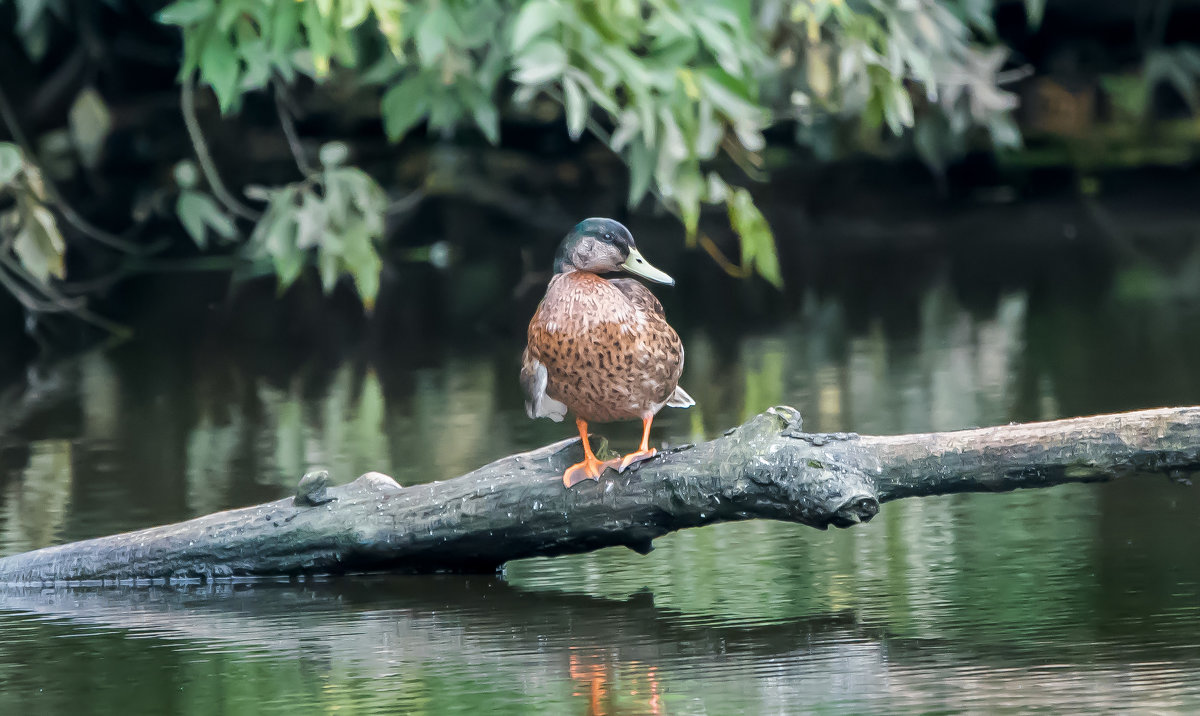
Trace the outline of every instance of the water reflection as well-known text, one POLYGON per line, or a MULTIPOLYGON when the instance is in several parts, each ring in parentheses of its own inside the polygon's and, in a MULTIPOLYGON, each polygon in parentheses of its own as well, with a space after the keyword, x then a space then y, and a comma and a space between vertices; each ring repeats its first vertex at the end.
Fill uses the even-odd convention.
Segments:
MULTIPOLYGON (((358 706, 374 711, 387 708, 466 711, 481 704, 529 703, 543 709, 583 706, 588 713, 663 713, 671 700, 679 702, 679 667, 705 656, 721 662, 717 672, 743 671, 762 658, 804 653, 814 645, 869 639, 846 613, 725 627, 691 622, 683 615, 657 607, 648 592, 623 600, 519 590, 498 579, 433 578, 416 580, 382 578, 296 585, 221 585, 199 589, 0 591, 0 603, 7 612, 0 620, 27 632, 95 634, 97 651, 141 638, 181 655, 199 651, 214 660, 266 662, 255 681, 311 682, 296 695, 304 701, 325 693, 353 694, 355 682, 370 678, 373 688, 353 696, 358 706), (446 677, 461 686, 451 702, 422 703, 446 677)), ((17 662, 11 646, 0 645, 0 664, 10 667, 17 662)), ((195 678, 185 659, 169 678, 195 678)), ((247 697, 268 684, 246 684, 247 697)), ((251 703, 232 703, 235 710, 249 709, 251 703)))
POLYGON ((3 530, 0 534, 0 540, 12 551, 23 551, 56 543, 69 505, 72 470, 72 444, 65 440, 45 440, 32 444, 27 463, 18 479, 6 487, 3 505, 3 530))
MULTIPOLYGON (((205 587, 0 592, 0 624, 17 638, 0 643, 0 668, 10 686, 0 693, 0 708, 7 712, 38 689, 63 690, 102 708, 123 698, 126 711, 146 712, 160 695, 138 684, 162 679, 188 694, 189 712, 284 713, 306 706, 360 712, 467 712, 475 709, 606 714, 768 712, 811 710, 921 712, 936 707, 954 711, 1022 709, 1050 702, 1078 712, 1096 708, 1189 710, 1200 707, 1200 655, 1193 646, 1153 655, 1117 641, 1077 633, 1070 624, 1051 619, 1017 628, 995 643, 964 632, 905 634, 908 630, 847 609, 786 616, 759 609, 727 621, 662 606, 648 590, 619 599, 514 587, 496 578, 381 578, 348 578, 334 583, 223 585, 205 587), (45 643, 42 659, 60 660, 82 640, 91 652, 66 686, 27 653, 36 639, 45 643), (218 705, 193 699, 205 692, 221 695, 218 705), (120 667, 134 682, 108 678, 120 667), (1071 652, 1075 643, 1087 646, 1087 655, 1071 652), (122 667, 113 666, 114 657, 133 660, 122 667)), ((868 603, 882 596, 871 583, 857 585, 858 601, 868 603)), ((934 598, 930 608, 944 616, 957 610, 934 598)))
MULTIPOLYGON (((203 589, 0 593, 0 712, 75 713, 85 697, 97 712, 173 710, 185 713, 404 712, 693 713, 836 711, 1155 710, 1200 710, 1200 564, 1177 556, 1200 553, 1200 490, 1144 481, 994 495, 964 495, 892 503, 870 524, 835 533, 760 521, 692 530, 662 538, 647 558, 619 548, 576 557, 512 563, 503 579, 352 579, 329 583, 228 585, 203 589)), ((526 420, 515 377, 519 340, 428 356, 370 352, 241 355, 216 338, 210 348, 174 348, 149 341, 43 368, 25 391, 0 395, 0 554, 169 521, 287 495, 304 470, 328 466, 339 481, 376 469, 409 484, 454 477, 491 459, 565 437, 565 426, 526 420)), ((1148 294, 1134 276, 1087 300, 1026 285, 999 291, 991 303, 967 306, 949 281, 933 280, 903 319, 832 295, 809 295, 793 318, 771 331, 724 332, 700 322, 680 322, 689 355, 683 383, 699 403, 695 410, 663 412, 655 436, 672 444, 707 438, 776 403, 797 405, 811 431, 914 432, 1170 404, 1200 404, 1200 375, 1189 368, 1200 349, 1200 301, 1190 293, 1148 294)), ((613 440, 634 444, 637 425, 603 427, 613 440)))

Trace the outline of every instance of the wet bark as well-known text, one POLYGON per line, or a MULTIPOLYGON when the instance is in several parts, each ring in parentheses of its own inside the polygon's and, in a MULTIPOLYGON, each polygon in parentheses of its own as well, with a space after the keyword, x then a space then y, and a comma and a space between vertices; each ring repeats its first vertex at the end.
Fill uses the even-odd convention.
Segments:
POLYGON ((621 545, 647 554, 653 539, 672 531, 719 522, 761 518, 789 521, 819 527, 845 527, 870 520, 888 500, 959 492, 997 491, 1152 474, 1183 480, 1200 476, 1200 407, 1165 409, 941 433, 888 436, 804 433, 796 410, 777 406, 710 442, 673 449, 621 475, 608 471, 600 480, 564 490, 560 478, 564 468, 582 457, 577 439, 562 441, 531 452, 510 456, 449 481, 402 487, 387 476, 371 472, 341 487, 326 487, 324 475, 305 476, 295 497, 164 526, 43 549, 0 559, 0 583, 36 585, 63 582, 192 581, 227 577, 341 573, 361 571, 492 571, 511 559, 568 554, 621 545))

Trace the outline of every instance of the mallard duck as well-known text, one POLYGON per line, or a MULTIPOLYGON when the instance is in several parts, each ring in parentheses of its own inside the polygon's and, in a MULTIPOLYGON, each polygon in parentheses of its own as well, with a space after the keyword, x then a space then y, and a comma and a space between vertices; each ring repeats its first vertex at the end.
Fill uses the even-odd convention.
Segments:
POLYGON ((522 359, 521 382, 526 394, 526 412, 532 418, 545 417, 560 423, 568 411, 574 412, 586 459, 566 469, 562 480, 568 488, 587 478, 596 480, 610 466, 619 472, 657 453, 648 443, 652 419, 664 406, 689 407, 696 403, 678 384, 684 362, 684 349, 677 332, 667 323, 661 303, 641 282, 630 278, 604 278, 600 274, 623 271, 660 283, 674 285, 674 279, 645 260, 626 227, 610 218, 588 218, 576 225, 560 245, 554 263, 554 274, 528 328, 528 341, 522 359), (601 462, 592 451, 588 437, 588 423, 639 419, 644 425, 639 449, 620 458, 601 462))

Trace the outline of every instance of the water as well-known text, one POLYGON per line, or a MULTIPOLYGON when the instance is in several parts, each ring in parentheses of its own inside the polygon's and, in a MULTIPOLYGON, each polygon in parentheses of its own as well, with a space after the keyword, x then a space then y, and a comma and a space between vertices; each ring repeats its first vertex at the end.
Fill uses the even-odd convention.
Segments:
MULTIPOLYGON (((892 502, 869 524, 835 532, 759 521, 684 531, 659 540, 649 557, 618 548, 576 557, 515 562, 497 577, 356 577, 336 580, 108 590, 9 591, 0 594, 0 714, 163 713, 206 714, 377 713, 607 713, 1090 712, 1119 709, 1172 714, 1200 711, 1200 490, 1151 479, 991 495, 963 495, 892 502)), ((567 436, 570 427, 525 419, 515 375, 519 341, 436 348, 436 359, 384 359, 350 350, 334 360, 307 361, 285 354, 240 358, 222 347, 185 352, 150 338, 38 371, 34 389, 10 401, 0 424, 0 553, 5 554, 279 498, 309 469, 328 466, 338 482, 377 469, 406 484, 453 477, 492 459, 567 436)), ((887 433, 936 430, 1165 405, 1200 404, 1200 301, 1193 292, 1151 289, 1135 271, 1086 292, 1011 286, 982 308, 968 308, 944 280, 926 284, 907 319, 836 296, 809 296, 791 318, 769 331, 717 332, 695 315, 681 322, 689 356, 684 385, 699 403, 695 410, 663 412, 655 438, 676 444, 709 437, 776 403, 798 406, 809 430, 887 433)), ((603 427, 622 448, 636 444, 638 425, 603 427)))

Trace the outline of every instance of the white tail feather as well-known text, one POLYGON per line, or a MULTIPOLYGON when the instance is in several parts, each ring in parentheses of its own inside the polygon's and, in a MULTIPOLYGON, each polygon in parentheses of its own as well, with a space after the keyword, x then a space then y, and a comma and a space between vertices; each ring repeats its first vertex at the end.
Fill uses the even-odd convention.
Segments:
POLYGON ((666 403, 667 407, 687 408, 695 405, 694 399, 681 387, 678 385, 666 403))

